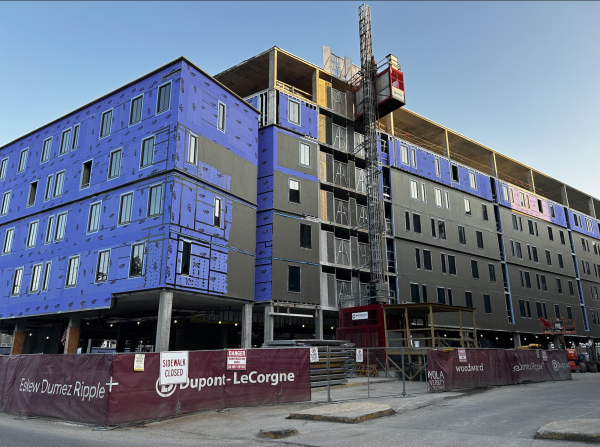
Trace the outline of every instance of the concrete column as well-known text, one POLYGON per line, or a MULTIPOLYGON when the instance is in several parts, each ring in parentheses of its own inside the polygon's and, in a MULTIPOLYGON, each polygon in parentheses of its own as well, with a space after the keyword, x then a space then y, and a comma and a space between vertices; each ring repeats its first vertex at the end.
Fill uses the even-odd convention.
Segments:
POLYGON ((494 177, 498 178, 498 174, 496 160, 495 154, 493 151, 490 155, 490 161, 491 175, 494 177))
POLYGON ((160 291, 158 315, 155 348, 155 352, 168 351, 169 345, 173 299, 173 292, 165 290, 160 291))
POLYGON ((277 71, 277 50, 273 49, 269 54, 269 89, 272 89, 276 87, 277 71))
POLYGON ((529 190, 535 193, 535 186, 533 177, 533 173, 531 169, 530 168, 527 172, 527 179, 529 186, 529 190))
POLYGON ((77 354, 80 332, 81 314, 74 314, 70 316, 69 323, 67 329, 67 334, 66 341, 64 347, 64 354, 77 354))
POLYGON ((315 312, 315 339, 319 340, 323 339, 323 310, 318 308, 315 312))
POLYGON ((567 194, 566 187, 565 185, 562 185, 561 189, 561 193, 562 201, 564 206, 569 207, 569 203, 567 194))
POLYGON ((593 198, 590 197, 588 200, 589 210, 590 210, 589 213, 590 216, 596 218, 596 216, 595 207, 593 202, 593 198))
POLYGON ((274 333, 273 329, 274 323, 274 318, 271 314, 273 310, 273 306, 269 305, 265 306, 264 323, 264 342, 272 341, 274 337, 274 333))
POLYGON ((90 354, 92 350, 92 340, 91 338, 89 339, 88 340, 86 353, 90 354))
POLYGON ((242 306, 242 311, 241 334, 241 349, 248 349, 252 347, 252 316, 253 304, 249 303, 242 306))
POLYGON ((521 338, 519 333, 513 333, 513 343, 515 348, 518 347, 522 346, 521 342, 521 338))
POLYGON ((450 150, 448 137, 448 133, 446 129, 445 128, 442 134, 442 141, 443 155, 448 158, 450 158, 450 150))
POLYGON ((562 347, 558 335, 554 335, 552 336, 552 340, 554 347, 554 349, 562 349, 562 347))
POLYGON ((23 349, 25 338, 26 322, 28 321, 25 319, 16 320, 16 324, 13 335, 13 342, 11 350, 11 355, 20 355, 23 353, 23 349))

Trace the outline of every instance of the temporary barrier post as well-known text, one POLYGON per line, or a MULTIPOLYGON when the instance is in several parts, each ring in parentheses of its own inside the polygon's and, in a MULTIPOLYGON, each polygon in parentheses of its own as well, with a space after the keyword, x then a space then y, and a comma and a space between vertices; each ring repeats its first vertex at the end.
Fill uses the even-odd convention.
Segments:
POLYGON ((368 387, 368 399, 370 396, 370 366, 369 353, 369 349, 367 349, 367 369, 368 387))
POLYGON ((404 364, 405 366, 404 359, 404 347, 402 347, 402 358, 401 362, 402 366, 402 383, 403 389, 402 396, 406 396, 405 383, 405 369, 404 364))
POLYGON ((330 390, 331 392, 330 377, 330 348, 331 347, 327 346, 327 403, 331 402, 331 395, 330 390))

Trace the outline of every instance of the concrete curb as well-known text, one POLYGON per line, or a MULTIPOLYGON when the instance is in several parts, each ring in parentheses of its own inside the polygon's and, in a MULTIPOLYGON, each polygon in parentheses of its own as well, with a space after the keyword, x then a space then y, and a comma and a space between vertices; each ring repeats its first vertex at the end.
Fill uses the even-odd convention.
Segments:
POLYGON ((537 439, 547 439, 594 443, 600 443, 600 420, 596 419, 573 419, 564 421, 556 421, 545 425, 538 430, 536 436, 537 439))
POLYGON ((291 413, 287 419, 297 419, 313 421, 332 422, 354 424, 364 422, 364 421, 390 415, 397 413, 392 408, 386 405, 377 405, 366 403, 347 403, 345 404, 337 404, 327 405, 321 408, 293 413, 291 413))

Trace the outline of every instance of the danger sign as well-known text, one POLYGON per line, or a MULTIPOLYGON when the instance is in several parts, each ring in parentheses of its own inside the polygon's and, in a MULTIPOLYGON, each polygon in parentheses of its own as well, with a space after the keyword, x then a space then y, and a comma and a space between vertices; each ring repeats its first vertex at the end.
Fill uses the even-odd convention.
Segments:
POLYGON ((242 350, 238 349, 239 350, 228 350, 227 361, 227 370, 246 370, 246 350, 242 350))
POLYGON ((316 347, 311 347, 310 350, 310 363, 314 363, 319 362, 319 355, 318 348, 316 347))
POLYGON ((464 363, 468 362, 467 361, 466 349, 458 349, 458 352, 459 362, 464 363))

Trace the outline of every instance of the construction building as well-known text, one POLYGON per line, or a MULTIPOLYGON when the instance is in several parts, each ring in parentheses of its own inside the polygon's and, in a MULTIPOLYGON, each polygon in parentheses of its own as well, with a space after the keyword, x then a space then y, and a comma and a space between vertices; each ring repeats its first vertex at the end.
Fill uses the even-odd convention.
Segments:
MULTIPOLYGON (((255 347, 274 339, 335 338, 340 308, 363 304, 370 278, 368 218, 362 120, 356 118, 353 78, 359 68, 325 48, 323 68, 315 65, 274 47, 212 77, 182 57, 0 148, 1 237, 0 280, 6 285, 0 306, 0 331, 13 335, 13 353, 87 352, 97 340, 116 340, 116 351, 255 347)), ((385 232, 382 238, 390 303, 431 302, 474 308, 480 346, 501 347, 550 341, 541 331, 539 318, 559 316, 575 320, 576 333, 566 338, 581 342, 600 337, 600 224, 595 215, 599 200, 399 106, 380 109, 378 139, 385 232)))

